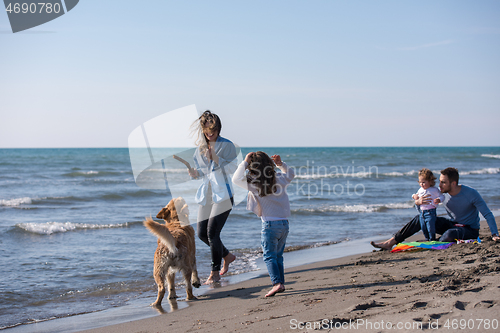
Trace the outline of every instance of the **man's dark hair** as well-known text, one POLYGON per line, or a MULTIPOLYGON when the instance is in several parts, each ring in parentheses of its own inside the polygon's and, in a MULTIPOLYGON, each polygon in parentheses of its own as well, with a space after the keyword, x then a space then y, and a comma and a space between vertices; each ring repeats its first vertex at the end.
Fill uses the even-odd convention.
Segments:
POLYGON ((441 171, 441 174, 447 176, 450 182, 450 183, 455 181, 458 186, 459 178, 459 173, 457 169, 455 168, 449 167, 441 171))

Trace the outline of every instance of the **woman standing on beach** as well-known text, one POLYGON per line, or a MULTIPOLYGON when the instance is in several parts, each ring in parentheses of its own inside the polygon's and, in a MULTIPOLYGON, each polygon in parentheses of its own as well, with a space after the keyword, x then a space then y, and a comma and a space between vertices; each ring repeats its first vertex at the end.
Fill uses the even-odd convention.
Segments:
POLYGON ((233 182, 237 185, 248 190, 247 209, 251 210, 262 219, 261 243, 263 250, 263 256, 272 282, 274 286, 264 297, 270 297, 285 290, 283 253, 289 229, 288 218, 291 214, 289 200, 286 190, 287 185, 292 181, 295 175, 293 170, 288 167, 277 154, 271 157, 261 151, 249 153, 238 167, 233 177, 233 182), (282 172, 276 174, 275 167, 276 165, 282 172))
POLYGON ((228 271, 229 264, 236 258, 223 244, 220 238, 221 231, 228 217, 233 205, 233 192, 231 188, 230 176, 235 170, 237 166, 236 160, 237 156, 236 148, 232 142, 220 136, 222 125, 219 117, 207 110, 199 118, 193 125, 198 137, 196 144, 198 147, 195 152, 194 157, 195 169, 189 169, 190 177, 203 180, 196 194, 195 199, 199 206, 197 221, 197 232, 200 239, 210 247, 212 268, 210 276, 204 284, 210 284, 220 281, 220 276, 228 271), (220 263, 224 259, 222 270, 220 263))

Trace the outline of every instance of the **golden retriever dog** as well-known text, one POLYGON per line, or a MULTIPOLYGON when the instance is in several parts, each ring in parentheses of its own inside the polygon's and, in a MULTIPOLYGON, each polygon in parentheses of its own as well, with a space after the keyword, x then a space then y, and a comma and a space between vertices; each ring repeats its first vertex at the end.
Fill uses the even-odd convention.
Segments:
POLYGON ((151 232, 158 237, 158 244, 154 258, 154 278, 158 287, 158 295, 156 301, 150 305, 160 307, 165 293, 165 277, 168 283, 169 299, 176 299, 175 284, 175 275, 176 271, 180 271, 184 277, 186 285, 187 300, 196 299, 192 292, 192 286, 197 288, 201 286, 197 271, 195 254, 196 250, 195 245, 195 232, 193 228, 189 223, 189 212, 188 207, 184 199, 180 197, 173 199, 158 213, 156 217, 165 221, 165 224, 156 223, 152 218, 148 218, 143 222, 145 226, 151 232))

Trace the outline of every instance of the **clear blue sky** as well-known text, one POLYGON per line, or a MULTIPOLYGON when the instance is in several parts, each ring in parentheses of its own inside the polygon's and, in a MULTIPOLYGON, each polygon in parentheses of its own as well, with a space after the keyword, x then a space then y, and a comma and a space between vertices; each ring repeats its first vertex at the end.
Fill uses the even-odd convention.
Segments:
POLYGON ((332 0, 212 1, 112 1, 82 0, 72 11, 53 21, 23 32, 12 34, 6 12, 0 12, 0 147, 126 147, 128 136, 141 123, 171 110, 193 104, 200 110, 210 109, 222 117, 223 135, 242 146, 452 146, 500 145, 500 1, 336 1, 332 0))

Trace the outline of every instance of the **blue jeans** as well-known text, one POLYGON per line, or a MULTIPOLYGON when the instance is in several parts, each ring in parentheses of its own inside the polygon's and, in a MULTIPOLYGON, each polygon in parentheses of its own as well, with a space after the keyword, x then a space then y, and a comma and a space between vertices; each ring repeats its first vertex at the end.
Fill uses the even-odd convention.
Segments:
POLYGON ((423 210, 421 211, 420 216, 419 218, 422 231, 424 235, 427 240, 432 241, 436 240, 436 209, 434 208, 435 209, 423 210))
MULTIPOLYGON (((439 241, 444 242, 452 242, 457 239, 461 239, 465 240, 470 239, 477 239, 479 235, 479 229, 474 229, 467 226, 461 227, 456 226, 454 222, 446 218, 438 216, 436 219, 436 232, 442 235, 439 241)), ((404 242, 405 239, 420 231, 421 227, 419 221, 419 215, 417 215, 394 235, 395 241, 398 243, 404 242)))
POLYGON ((263 258, 270 276, 273 285, 280 283, 284 283, 284 273, 283 254, 287 237, 289 230, 289 225, 288 220, 281 220, 277 221, 262 221, 261 239, 261 243, 263 250, 263 258))

